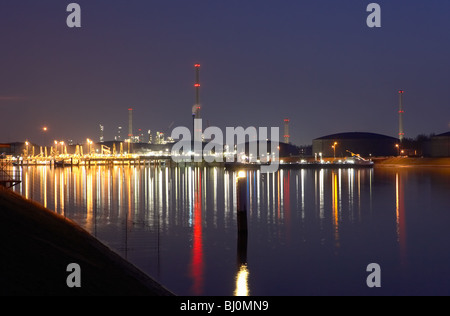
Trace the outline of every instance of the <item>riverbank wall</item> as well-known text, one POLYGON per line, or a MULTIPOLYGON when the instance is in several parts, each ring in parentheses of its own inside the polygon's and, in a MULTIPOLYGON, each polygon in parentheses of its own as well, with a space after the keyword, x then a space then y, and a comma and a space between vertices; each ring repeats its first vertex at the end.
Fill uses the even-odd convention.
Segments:
POLYGON ((114 252, 75 223, 9 190, 0 187, 0 247, 2 251, 2 259, 0 265, 0 295, 5 296, 173 296, 174 294, 137 268, 114 252), (79 266, 79 270, 69 268, 73 262, 79 266), (79 281, 79 287, 73 287, 73 281, 79 281))
POLYGON ((450 158, 427 158, 405 157, 391 157, 389 158, 377 158, 373 159, 376 167, 433 167, 450 168, 450 158))

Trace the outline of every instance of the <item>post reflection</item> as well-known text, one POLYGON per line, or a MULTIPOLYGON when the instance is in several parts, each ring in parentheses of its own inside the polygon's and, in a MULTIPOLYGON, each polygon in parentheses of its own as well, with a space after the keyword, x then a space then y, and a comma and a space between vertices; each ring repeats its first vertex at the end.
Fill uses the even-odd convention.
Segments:
POLYGON ((93 184, 92 169, 87 170, 83 168, 83 173, 85 173, 86 180, 85 184, 86 208, 86 221, 87 225, 86 227, 89 232, 93 233, 94 231, 94 220, 93 222, 94 216, 93 217, 94 209, 94 189, 93 184))
POLYGON ((339 234, 339 202, 340 204, 339 195, 339 189, 338 174, 336 174, 333 170, 332 175, 332 201, 333 221, 334 231, 335 245, 338 249, 340 245, 339 240, 340 239, 339 234))
POLYGON ((251 183, 254 182, 254 177, 252 177, 252 172, 248 172, 246 176, 240 175, 239 176, 235 174, 236 180, 235 185, 237 194, 235 198, 238 203, 236 210, 237 216, 237 260, 238 271, 236 277, 236 282, 234 294, 236 296, 249 296, 250 292, 248 282, 249 273, 247 259, 248 235, 248 212, 252 205, 247 205, 247 200, 252 200, 252 194, 251 183), (246 199, 249 192, 250 199, 246 199))
POLYGON ((400 249, 400 260, 403 267, 406 263, 406 231, 405 208, 404 193, 402 177, 398 171, 396 174, 396 221, 397 235, 397 239, 400 249))
POLYGON ((236 279, 236 290, 235 288, 234 296, 249 296, 250 294, 248 283, 249 274, 249 270, 248 269, 247 264, 242 264, 238 272, 236 279))
POLYGON ((193 171, 194 175, 194 181, 193 185, 194 189, 194 198, 193 231, 192 254, 191 268, 190 272, 193 280, 192 291, 193 295, 201 295, 203 292, 203 276, 204 270, 203 247, 203 239, 202 216, 202 170, 199 168, 197 168, 193 171))
MULTIPOLYGON (((249 283, 248 285, 249 272, 247 258, 248 236, 247 231, 238 231, 237 244, 237 261, 238 271, 236 277, 236 283, 235 287, 234 296, 249 296, 250 294, 249 283)), ((247 214, 245 213, 243 214, 238 214, 238 221, 245 221, 245 223, 238 223, 238 225, 247 225, 247 214)))

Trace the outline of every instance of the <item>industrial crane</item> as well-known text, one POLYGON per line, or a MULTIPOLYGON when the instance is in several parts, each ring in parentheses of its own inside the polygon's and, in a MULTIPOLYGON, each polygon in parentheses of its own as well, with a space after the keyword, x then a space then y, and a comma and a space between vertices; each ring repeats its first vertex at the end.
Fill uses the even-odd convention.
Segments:
POLYGON ((360 159, 364 161, 370 161, 366 159, 365 159, 360 156, 360 154, 356 154, 348 150, 345 151, 349 152, 352 156, 353 157, 357 157, 355 158, 360 159))
POLYGON ((101 145, 102 155, 111 155, 111 151, 110 147, 104 146, 106 145, 101 145))

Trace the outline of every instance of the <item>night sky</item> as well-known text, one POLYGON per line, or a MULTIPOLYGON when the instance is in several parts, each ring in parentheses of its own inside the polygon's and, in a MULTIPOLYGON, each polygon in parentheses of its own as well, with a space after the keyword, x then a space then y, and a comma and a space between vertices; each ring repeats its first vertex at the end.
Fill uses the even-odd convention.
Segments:
POLYGON ((113 140, 118 126, 128 130, 128 108, 134 108, 134 128, 169 133, 176 126, 191 126, 191 109, 195 102, 194 81, 194 63, 200 63, 202 117, 204 126, 263 127, 279 126, 283 135, 283 118, 290 118, 291 141, 297 145, 310 144, 314 138, 338 132, 374 132, 396 137, 398 133, 398 90, 404 90, 405 124, 406 137, 415 137, 419 134, 442 133, 450 130, 450 0, 371 1, 349 0, 190 0, 139 1, 97 0, 80 1, 46 0, 2 0, 0 6, 0 109, 1 113, 0 142, 31 141, 40 144, 45 138, 49 144, 53 139, 84 142, 88 137, 98 141, 100 123, 105 125, 105 140, 113 140), (367 16, 366 7, 373 1, 381 6, 381 28, 369 28, 366 23, 367 16), (81 6, 81 28, 68 28, 66 6, 74 1, 81 6), (44 139, 42 126, 50 129, 44 139))

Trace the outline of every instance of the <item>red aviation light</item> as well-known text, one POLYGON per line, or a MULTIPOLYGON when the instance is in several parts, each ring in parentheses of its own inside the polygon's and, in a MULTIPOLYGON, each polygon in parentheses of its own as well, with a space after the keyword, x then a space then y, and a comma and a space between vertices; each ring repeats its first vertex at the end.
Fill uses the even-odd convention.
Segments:
POLYGON ((133 111, 133 109, 131 108, 127 109, 130 111, 133 111))
POLYGON ((202 65, 198 64, 193 65, 197 68, 198 68, 202 65))
POLYGON ((201 84, 197 83, 193 86, 198 87, 200 87, 200 85, 201 84))
POLYGON ((399 90, 399 93, 402 94, 405 92, 403 90, 399 90))

